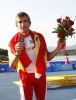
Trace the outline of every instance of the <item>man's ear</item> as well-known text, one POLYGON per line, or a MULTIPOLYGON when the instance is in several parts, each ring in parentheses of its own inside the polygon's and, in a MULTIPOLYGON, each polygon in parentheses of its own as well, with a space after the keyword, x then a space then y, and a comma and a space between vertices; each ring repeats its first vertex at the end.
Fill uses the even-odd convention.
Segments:
POLYGON ((17 23, 16 22, 16 27, 18 27, 17 23))
POLYGON ((31 25, 31 23, 29 23, 29 28, 31 25))

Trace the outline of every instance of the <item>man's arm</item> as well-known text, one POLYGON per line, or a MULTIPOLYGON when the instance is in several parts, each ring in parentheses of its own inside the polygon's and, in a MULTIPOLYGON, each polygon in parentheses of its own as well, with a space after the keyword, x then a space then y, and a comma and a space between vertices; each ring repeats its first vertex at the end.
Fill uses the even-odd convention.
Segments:
POLYGON ((15 46, 16 53, 14 55, 11 51, 10 48, 8 49, 9 59, 9 66, 13 67, 11 68, 16 68, 17 66, 18 61, 18 57, 21 53, 23 48, 24 48, 25 44, 22 42, 18 42, 15 46))
POLYGON ((53 59, 58 53, 60 50, 64 49, 66 45, 66 41, 65 41, 62 43, 58 40, 57 46, 55 50, 51 52, 47 51, 47 60, 49 61, 53 59))
POLYGON ((47 60, 49 61, 53 59, 58 53, 60 51, 59 48, 56 48, 55 50, 51 52, 47 51, 47 60))
POLYGON ((16 55, 12 54, 10 48, 8 50, 9 62, 9 66, 14 69, 16 69, 17 64, 18 60, 18 55, 16 55))

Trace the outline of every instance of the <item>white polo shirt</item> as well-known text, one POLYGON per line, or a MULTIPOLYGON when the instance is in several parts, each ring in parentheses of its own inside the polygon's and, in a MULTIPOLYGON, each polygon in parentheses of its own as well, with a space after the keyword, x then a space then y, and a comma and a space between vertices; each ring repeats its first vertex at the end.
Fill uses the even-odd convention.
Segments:
MULTIPOLYGON (((33 40, 32 40, 31 36, 27 36, 29 37, 24 38, 25 48, 26 48, 26 52, 28 55, 31 61, 32 61, 30 65, 26 68, 25 69, 27 73, 35 73, 35 78, 40 78, 41 76, 41 74, 40 74, 36 72, 35 72, 36 58, 36 52, 33 40)), ((9 55, 9 59, 12 59, 15 55, 12 54, 10 50, 11 49, 7 49, 9 50, 8 55, 9 55)), ((24 58, 24 60, 25 60, 25 59, 24 58)))

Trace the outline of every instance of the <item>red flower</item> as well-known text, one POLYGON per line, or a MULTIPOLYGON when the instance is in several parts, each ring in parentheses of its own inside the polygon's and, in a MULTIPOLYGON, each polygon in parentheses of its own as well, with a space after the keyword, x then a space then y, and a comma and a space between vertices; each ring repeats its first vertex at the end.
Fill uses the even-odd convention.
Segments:
POLYGON ((72 29, 71 27, 68 31, 71 33, 74 31, 73 27, 72 29))
POLYGON ((62 42, 67 38, 65 37, 72 36, 74 33, 75 35, 74 28, 71 27, 74 25, 74 21, 69 18, 71 17, 66 16, 66 17, 62 19, 63 18, 58 18, 57 21, 58 24, 56 28, 55 27, 53 33, 57 33, 57 36, 60 40, 62 42))
POLYGON ((67 16, 64 18, 70 20, 70 17, 67 16))
POLYGON ((70 20, 70 25, 73 25, 74 23, 74 21, 70 20))
POLYGON ((60 18, 56 20, 58 21, 56 22, 61 23, 62 19, 63 18, 60 18))

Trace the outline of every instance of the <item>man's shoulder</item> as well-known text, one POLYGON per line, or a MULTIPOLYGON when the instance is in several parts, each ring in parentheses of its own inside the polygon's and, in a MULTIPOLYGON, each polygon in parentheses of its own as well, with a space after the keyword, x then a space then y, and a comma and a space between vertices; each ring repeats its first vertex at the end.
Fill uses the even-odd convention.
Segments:
POLYGON ((20 32, 18 32, 12 37, 19 37, 20 36, 20 32))
POLYGON ((17 39, 20 35, 20 33, 18 32, 16 33, 14 33, 16 34, 12 36, 12 39, 17 39))
POLYGON ((15 43, 18 39, 20 35, 20 33, 18 31, 15 35, 14 34, 10 40, 10 42, 14 42, 15 40, 15 43))
POLYGON ((40 33, 36 31, 32 31, 33 33, 39 36, 43 37, 44 36, 40 33))

